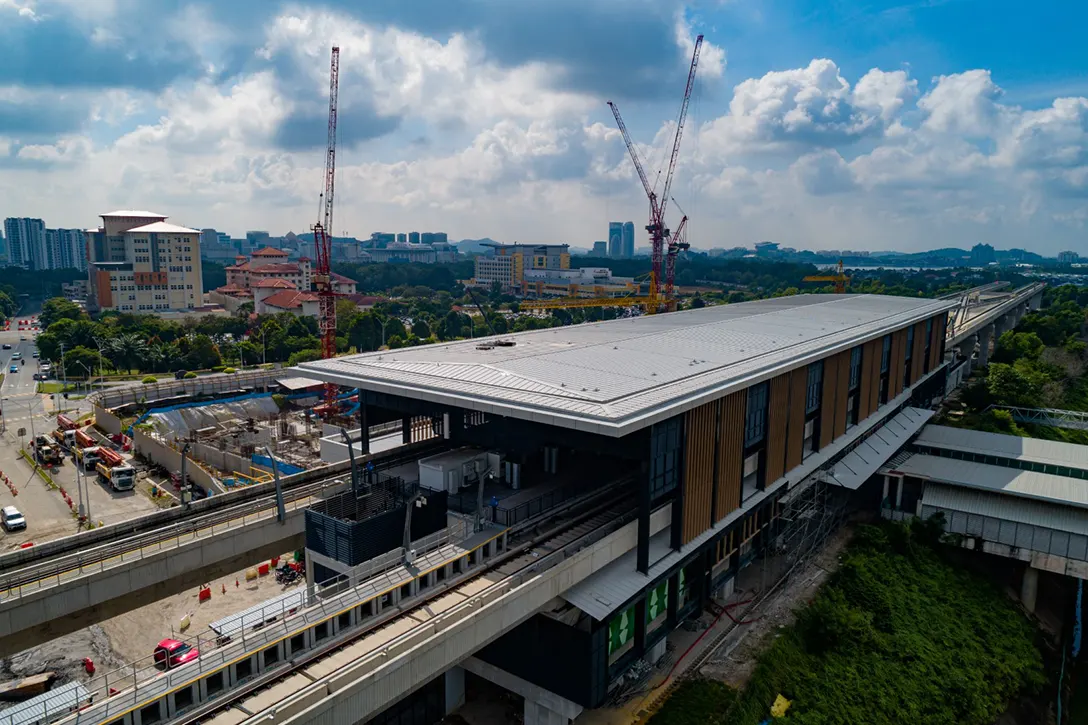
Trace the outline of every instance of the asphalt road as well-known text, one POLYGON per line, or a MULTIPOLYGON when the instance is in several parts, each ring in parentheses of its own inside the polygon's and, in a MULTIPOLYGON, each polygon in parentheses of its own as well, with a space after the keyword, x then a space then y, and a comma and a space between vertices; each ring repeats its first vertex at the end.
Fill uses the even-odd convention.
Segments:
MULTIPOLYGON (((11 350, 0 349, 0 360, 5 376, 1 390, 3 420, 0 429, 0 469, 14 484, 19 495, 13 495, 5 485, 0 484, 0 506, 16 505, 27 519, 28 529, 8 534, 0 529, 0 549, 10 549, 28 541, 40 542, 78 532, 78 524, 59 492, 50 488, 19 455, 20 448, 31 440, 33 434, 48 435, 56 428, 53 400, 49 396, 37 394, 33 374, 38 371, 38 360, 31 356, 35 348, 32 332, 0 331, 0 344, 12 344, 11 350), (27 363, 14 362, 20 370, 12 375, 9 370, 14 352, 21 352, 27 363)), ((91 521, 109 524, 154 510, 156 506, 138 491, 116 493, 99 483, 95 473, 78 477, 72 457, 67 456, 52 475, 57 485, 65 488, 73 499, 79 500, 79 491, 83 490, 91 521)), ((56 395, 55 402, 61 408, 78 408, 77 402, 67 403, 56 395)))

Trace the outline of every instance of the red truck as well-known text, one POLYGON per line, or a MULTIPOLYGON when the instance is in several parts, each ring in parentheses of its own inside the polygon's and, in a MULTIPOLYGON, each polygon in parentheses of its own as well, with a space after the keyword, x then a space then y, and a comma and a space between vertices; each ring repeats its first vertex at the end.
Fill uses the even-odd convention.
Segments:
POLYGON ((80 448, 87 448, 96 445, 96 444, 93 438, 82 430, 77 430, 75 434, 75 444, 80 448))
POLYGON ((77 423, 67 416, 63 414, 57 415, 57 425, 59 429, 63 431, 70 430, 75 430, 80 427, 77 423))

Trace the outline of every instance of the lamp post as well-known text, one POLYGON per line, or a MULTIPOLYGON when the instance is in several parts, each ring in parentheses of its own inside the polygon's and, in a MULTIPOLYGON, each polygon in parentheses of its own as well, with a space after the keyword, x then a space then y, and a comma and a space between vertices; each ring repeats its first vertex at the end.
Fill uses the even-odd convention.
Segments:
POLYGON ((21 407, 26 407, 30 416, 31 432, 32 441, 36 440, 36 433, 34 423, 34 408, 42 403, 40 398, 39 398, 28 401, 18 401, 14 400, 9 397, 4 397, 3 400, 21 407))
POLYGON ((261 336, 262 344, 262 365, 266 365, 266 332, 262 326, 259 330, 261 336))

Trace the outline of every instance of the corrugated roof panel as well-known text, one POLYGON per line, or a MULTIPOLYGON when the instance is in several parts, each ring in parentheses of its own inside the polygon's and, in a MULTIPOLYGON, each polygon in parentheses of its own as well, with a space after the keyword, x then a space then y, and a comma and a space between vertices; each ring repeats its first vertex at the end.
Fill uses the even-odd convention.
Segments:
POLYGON ((845 295, 806 295, 505 335, 515 346, 477 349, 487 338, 379 352, 301 364, 304 375, 339 376, 334 382, 531 419, 540 413, 560 418, 558 425, 573 427, 575 418, 592 424, 599 433, 624 436, 665 412, 676 414, 758 379, 765 378, 953 307, 954 303, 926 299, 845 295), (469 365, 460 375, 453 363, 469 365))
POLYGON ((931 483, 926 486, 922 501, 923 505, 989 517, 1084 535, 1088 535, 1088 510, 1035 501, 1014 499, 998 494, 931 483))
POLYGON ((69 682, 40 695, 6 709, 0 715, 0 725, 31 725, 49 722, 76 709, 90 700, 90 692, 79 682, 69 682))
POLYGON ((942 483, 962 486, 1006 494, 1011 496, 1041 500, 1088 508, 1088 481, 1061 476, 1024 471, 1010 468, 921 454, 912 454, 907 460, 895 466, 894 472, 928 479, 942 483))
POLYGON ((1048 464, 1088 469, 1088 447, 1075 444, 958 428, 949 426, 929 425, 924 428, 916 440, 917 444, 952 450, 957 450, 1048 464))
POLYGON ((911 436, 915 434, 934 413, 932 410, 909 407, 903 410, 874 432, 833 467, 831 476, 835 483, 855 491, 900 449, 907 443, 911 436))

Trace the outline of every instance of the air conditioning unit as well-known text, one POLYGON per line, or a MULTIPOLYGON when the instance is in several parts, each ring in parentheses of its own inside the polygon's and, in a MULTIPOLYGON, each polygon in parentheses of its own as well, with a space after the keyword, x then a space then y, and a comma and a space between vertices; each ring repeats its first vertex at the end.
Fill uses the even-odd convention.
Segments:
POLYGON ((416 550, 412 549, 408 549, 405 555, 405 565, 413 565, 415 561, 416 557, 416 550))

